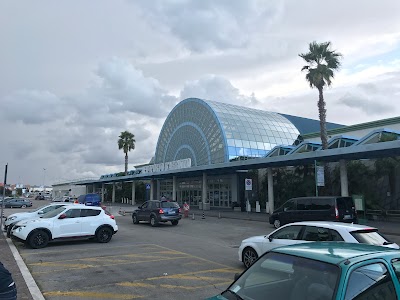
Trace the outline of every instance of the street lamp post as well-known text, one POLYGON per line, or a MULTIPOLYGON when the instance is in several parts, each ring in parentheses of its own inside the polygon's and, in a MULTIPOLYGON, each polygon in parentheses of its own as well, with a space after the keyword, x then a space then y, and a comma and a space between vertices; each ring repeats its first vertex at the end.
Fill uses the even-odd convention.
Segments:
POLYGON ((45 174, 46 168, 43 168, 43 192, 45 192, 45 174))

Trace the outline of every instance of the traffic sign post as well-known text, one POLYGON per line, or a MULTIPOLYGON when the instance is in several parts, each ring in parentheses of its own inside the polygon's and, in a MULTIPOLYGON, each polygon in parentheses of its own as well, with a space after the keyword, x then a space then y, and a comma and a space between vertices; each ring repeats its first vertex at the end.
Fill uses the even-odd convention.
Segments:
POLYGON ((252 192, 252 179, 246 178, 245 181, 246 200, 246 208, 247 214, 251 209, 249 198, 249 194, 251 190, 252 192))
POLYGON ((151 188, 151 186, 148 182, 145 187, 146 189, 146 199, 147 201, 150 200, 149 197, 149 193, 148 192, 151 188))
POLYGON ((246 177, 245 182, 245 190, 247 191, 251 191, 252 189, 252 179, 247 179, 246 177))

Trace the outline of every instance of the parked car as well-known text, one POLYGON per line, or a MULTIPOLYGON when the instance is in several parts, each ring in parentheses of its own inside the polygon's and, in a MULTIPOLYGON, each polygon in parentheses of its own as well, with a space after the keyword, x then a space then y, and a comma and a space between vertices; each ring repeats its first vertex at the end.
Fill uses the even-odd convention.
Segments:
POLYGON ((39 208, 33 211, 16 213, 9 215, 6 219, 4 223, 4 229, 7 233, 7 237, 10 237, 10 233, 13 226, 18 222, 22 220, 28 219, 32 219, 37 218, 53 210, 57 209, 66 205, 69 205, 69 203, 64 203, 56 204, 52 204, 46 205, 39 208))
POLYGON ((45 196, 41 195, 39 195, 35 197, 35 200, 45 200, 45 196))
POLYGON ((378 246, 335 242, 317 242, 276 248, 264 254, 249 268, 240 275, 235 275, 236 279, 225 291, 209 300, 241 299, 254 300, 314 300, 321 299, 325 300, 376 299, 395 300, 400 298, 399 272, 400 268, 400 251, 378 246))
POLYGON ((399 249, 399 245, 392 242, 381 234, 379 232, 377 228, 362 225, 337 222, 332 222, 317 221, 313 222, 299 222, 286 225, 278 229, 267 235, 261 236, 253 236, 242 241, 238 251, 239 259, 247 269, 260 256, 264 253, 272 249, 280 246, 303 243, 321 241, 340 241, 350 243, 361 243, 388 247, 389 248, 399 249))
POLYGON ((293 198, 287 201, 270 215, 269 219, 269 223, 274 225, 275 228, 279 228, 282 225, 294 222, 307 221, 336 221, 353 223, 357 223, 357 218, 354 201, 351 197, 326 196, 324 197, 307 197, 293 198))
POLYGON ((178 225, 179 221, 181 218, 181 209, 178 203, 170 201, 151 200, 144 203, 135 210, 132 214, 132 220, 135 225, 142 221, 150 222, 151 226, 156 226, 160 223, 171 222, 172 225, 178 225))
POLYGON ((33 248, 41 248, 46 247, 49 242, 61 240, 69 240, 94 238, 101 243, 106 243, 110 241, 113 235, 119 230, 113 215, 100 207, 75 204, 73 205, 66 205, 42 215, 41 218, 20 221, 15 224, 11 230, 11 238, 23 242, 33 248))
POLYGON ((91 193, 93 194, 90 194, 80 195, 77 199, 80 204, 84 204, 90 206, 101 206, 101 199, 100 195, 91 193))
POLYGON ((15 198, 11 199, 5 200, 4 205, 5 208, 23 208, 30 207, 32 206, 32 202, 30 200, 19 198, 15 198))

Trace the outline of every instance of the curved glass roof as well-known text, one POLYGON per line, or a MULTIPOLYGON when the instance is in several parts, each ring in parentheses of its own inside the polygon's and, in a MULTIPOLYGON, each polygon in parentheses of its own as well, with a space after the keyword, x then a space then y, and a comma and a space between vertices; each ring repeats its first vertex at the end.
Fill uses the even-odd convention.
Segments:
MULTIPOLYGON (((193 98, 189 98, 178 103, 170 113, 165 121, 158 140, 154 164, 187 158, 191 158, 193 165, 206 165, 227 162, 231 160, 244 159, 264 156, 277 145, 292 145, 301 132, 287 117, 281 114, 223 103, 193 98)), ((315 120, 301 118, 302 124, 311 125, 315 120)))

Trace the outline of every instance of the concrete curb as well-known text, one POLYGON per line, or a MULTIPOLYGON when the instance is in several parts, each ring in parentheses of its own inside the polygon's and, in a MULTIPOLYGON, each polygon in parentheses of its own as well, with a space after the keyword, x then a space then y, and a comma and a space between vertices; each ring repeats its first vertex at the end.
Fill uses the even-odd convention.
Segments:
MULTIPOLYGON (((9 246, 11 251, 24 279, 31 294, 34 300, 45 300, 44 296, 43 295, 37 285, 30 272, 19 253, 15 246, 9 238, 6 238, 6 240, 9 246)), ((3 233, 5 236, 6 237, 6 233, 3 233)))

